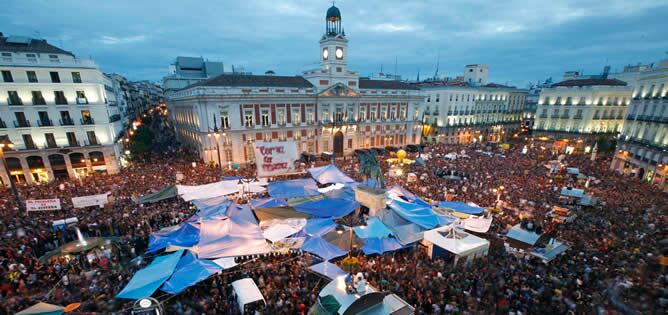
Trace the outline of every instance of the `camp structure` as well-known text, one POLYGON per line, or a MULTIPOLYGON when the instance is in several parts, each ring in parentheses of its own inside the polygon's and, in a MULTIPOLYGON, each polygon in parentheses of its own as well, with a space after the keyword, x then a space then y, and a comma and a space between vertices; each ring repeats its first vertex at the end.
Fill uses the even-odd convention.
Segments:
POLYGON ((264 297, 255 283, 251 278, 245 278, 232 282, 232 286, 241 312, 241 314, 245 314, 247 307, 253 304, 259 303, 263 305, 266 303, 264 297))
POLYGON ((446 256, 450 255, 454 256, 455 265, 460 259, 471 260, 477 257, 487 256, 490 244, 488 240, 476 236, 450 225, 427 231, 424 232, 424 237, 423 244, 427 246, 430 257, 446 256))

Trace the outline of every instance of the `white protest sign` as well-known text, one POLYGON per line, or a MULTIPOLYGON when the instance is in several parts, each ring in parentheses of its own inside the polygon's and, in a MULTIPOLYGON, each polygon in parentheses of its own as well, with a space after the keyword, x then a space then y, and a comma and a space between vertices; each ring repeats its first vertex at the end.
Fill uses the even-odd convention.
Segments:
POLYGON ((103 207, 108 201, 108 196, 110 192, 102 194, 85 196, 77 197, 72 197, 72 203, 75 208, 83 208, 91 206, 96 206, 103 207))
POLYGON ((61 205, 60 200, 56 198, 57 199, 46 199, 30 200, 26 200, 26 207, 27 211, 44 211, 61 210, 61 205))
POLYGON ((280 175, 288 173, 294 170, 294 163, 299 157, 297 151, 297 147, 295 141, 266 142, 261 141, 255 141, 255 151, 257 171, 258 177, 268 177, 280 175))

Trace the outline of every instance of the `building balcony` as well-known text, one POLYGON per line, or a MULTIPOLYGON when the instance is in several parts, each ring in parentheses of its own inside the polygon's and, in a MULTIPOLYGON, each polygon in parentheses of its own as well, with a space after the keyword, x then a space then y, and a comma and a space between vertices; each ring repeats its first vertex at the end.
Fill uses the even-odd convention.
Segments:
POLYGON ((1 120, 0 121, 0 129, 5 128, 7 128, 7 126, 5 122, 1 120))
POLYGON ((55 104, 58 105, 68 105, 68 102, 66 98, 56 98, 55 100, 55 104))
POLYGON ((12 106, 23 105, 23 103, 20 97, 8 97, 7 99, 8 105, 12 106))
POLYGON ((53 126, 53 124, 51 120, 49 119, 38 119, 37 122, 39 127, 46 127, 53 126))
POLYGON ((89 140, 85 140, 84 143, 85 146, 101 146, 101 144, 96 140, 91 141, 89 140))
POLYGON ((80 145, 79 141, 75 140, 70 140, 72 141, 69 141, 67 146, 70 147, 80 147, 80 145))
POLYGON ((81 105, 85 105, 89 103, 88 102, 87 98, 83 97, 85 98, 77 98, 76 101, 77 99, 77 104, 81 105))
POLYGON ((47 105, 46 102, 44 98, 33 98, 32 100, 32 104, 35 105, 47 105))
POLYGON ((574 119, 583 119, 583 116, 581 115, 577 115, 572 118, 574 119))
POLYGON ((84 118, 80 119, 81 125, 94 125, 95 123, 93 118, 83 119, 84 118))
POLYGON ((114 114, 116 115, 111 115, 109 118, 109 122, 112 123, 117 122, 115 121, 120 121, 121 117, 120 114, 114 114))
POLYGON ((17 128, 26 128, 31 127, 30 122, 28 121, 14 121, 14 126, 17 128))
POLYGON ((62 118, 64 119, 60 119, 59 122, 61 126, 73 126, 74 124, 73 120, 70 118, 62 118))
POLYGON ((50 149, 57 149, 60 147, 55 143, 47 143, 45 146, 45 148, 50 149))

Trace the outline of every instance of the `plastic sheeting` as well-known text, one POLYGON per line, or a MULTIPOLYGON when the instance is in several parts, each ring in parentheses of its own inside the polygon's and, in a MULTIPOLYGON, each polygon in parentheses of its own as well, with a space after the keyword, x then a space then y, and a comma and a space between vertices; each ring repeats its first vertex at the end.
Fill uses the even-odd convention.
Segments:
POLYGON ((199 242, 199 236, 200 232, 198 227, 194 224, 188 222, 184 222, 179 225, 165 228, 151 234, 149 238, 149 243, 147 253, 153 253, 169 246, 174 246, 189 247, 195 245, 199 242))
POLYGON ((302 246, 302 250, 316 255, 324 259, 324 260, 328 260, 345 255, 347 252, 332 244, 324 239, 320 237, 311 237, 306 240, 302 246))
POLYGON ((221 181, 203 185, 196 186, 176 185, 179 195, 186 201, 190 201, 196 199, 204 199, 227 195, 236 193, 240 190, 238 185, 236 181, 221 181))
POLYGON ((346 183, 350 183, 355 181, 346 175, 333 164, 330 164, 325 166, 311 168, 307 170, 314 180, 321 184, 346 183))
POLYGON ((509 238, 532 246, 537 243, 541 235, 524 229, 518 224, 510 229, 506 235, 509 238))
POLYGON ((314 272, 326 277, 330 279, 334 279, 339 276, 344 276, 348 274, 346 272, 336 265, 327 261, 325 261, 318 264, 313 265, 307 268, 314 272))
POLYGON ((430 206, 426 206, 420 203, 414 203, 406 202, 396 199, 389 200, 388 206, 401 217, 406 220, 427 229, 431 229, 436 227, 440 224, 438 216, 434 214, 430 206))
POLYGON ((438 206, 444 208, 451 209, 457 212, 468 214, 479 215, 484 212, 484 208, 457 201, 443 201, 438 203, 438 206))
POLYGON ((194 285, 206 279, 210 276, 222 270, 223 270, 219 265, 209 260, 203 260, 197 259, 192 253, 187 252, 179 261, 174 272, 170 278, 165 282, 161 288, 162 291, 172 294, 176 294, 181 292, 189 287, 194 285))
POLYGON ((565 196, 577 198, 582 198, 585 196, 584 191, 583 189, 577 189, 575 188, 569 189, 565 187, 561 189, 560 193, 565 196))
POLYGON ((252 209, 277 208, 282 207, 287 207, 288 205, 287 201, 283 199, 277 198, 267 197, 269 198, 264 198, 254 199, 250 201, 250 205, 252 209))
POLYGON ((386 252, 394 251, 402 248, 402 246, 396 239, 392 238, 386 238, 388 237, 382 238, 375 237, 371 238, 365 239, 365 244, 362 248, 362 251, 367 255, 378 254, 382 254, 386 252))
POLYGON ((399 241, 402 245, 406 245, 417 242, 422 240, 424 236, 423 235, 424 230, 416 224, 408 223, 410 224, 401 225, 393 227, 392 229, 395 235, 399 241))
POLYGON ((172 274, 184 251, 178 251, 171 254, 155 258, 151 264, 135 273, 135 274, 129 282, 115 298, 136 299, 140 299, 150 297, 172 274))
POLYGON ((220 196, 206 199, 200 199, 192 200, 192 203, 197 207, 198 211, 186 221, 190 222, 197 222, 201 220, 207 220, 222 219, 227 218, 227 212, 229 207, 233 202, 224 196, 220 196))
POLYGON ((271 197, 278 198, 290 198, 310 196, 314 196, 319 195, 317 183, 313 179, 309 178, 301 179, 270 182, 268 186, 268 192, 271 197))
POLYGON ((353 228, 355 233, 358 236, 363 239, 372 238, 384 238, 389 236, 394 233, 384 224, 376 217, 372 217, 367 220, 367 225, 363 228, 358 226, 353 228))
POLYGON ((488 240, 484 239, 463 231, 455 229, 456 237, 451 234, 454 227, 442 227, 437 229, 426 231, 424 234, 424 239, 443 249, 444 249, 458 256, 466 257, 466 256, 482 254, 486 254, 489 248, 490 244, 488 240))
POLYGON ((152 203, 175 197, 178 196, 176 186, 170 185, 156 192, 145 195, 139 198, 137 203, 141 204, 152 203))
POLYGON ((262 221, 260 225, 264 237, 273 243, 280 241, 297 233, 303 229, 307 222, 306 219, 301 218, 299 219, 290 219, 278 220, 262 221))
POLYGON ((307 202, 294 206, 295 210, 312 215, 316 217, 322 217, 320 218, 331 217, 337 219, 345 216, 357 209, 360 205, 357 201, 341 198, 326 198, 324 199, 307 202))
POLYGON ((201 223, 199 249, 199 258, 209 258, 232 257, 248 255, 265 254, 270 252, 271 248, 267 243, 260 228, 256 223, 250 222, 242 216, 238 217, 230 217, 230 219, 220 220, 205 221, 201 223))
POLYGON ((330 218, 314 218, 308 220, 306 225, 304 227, 303 231, 306 235, 311 236, 322 236, 336 228, 335 222, 330 218))
POLYGON ((312 215, 301 212, 295 210, 291 207, 287 207, 283 208, 267 208, 255 209, 254 212, 257 218, 262 221, 281 219, 306 218, 307 219, 314 217, 312 215))
POLYGON ((58 315, 64 313, 64 307, 46 303, 40 302, 15 314, 18 315, 58 315))

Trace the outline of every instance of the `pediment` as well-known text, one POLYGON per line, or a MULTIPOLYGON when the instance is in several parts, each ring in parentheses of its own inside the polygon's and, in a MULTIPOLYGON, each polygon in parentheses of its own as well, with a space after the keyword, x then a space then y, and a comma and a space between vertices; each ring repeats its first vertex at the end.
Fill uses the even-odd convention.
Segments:
POLYGON ((360 97, 359 93, 342 83, 337 83, 318 94, 319 97, 360 97))

